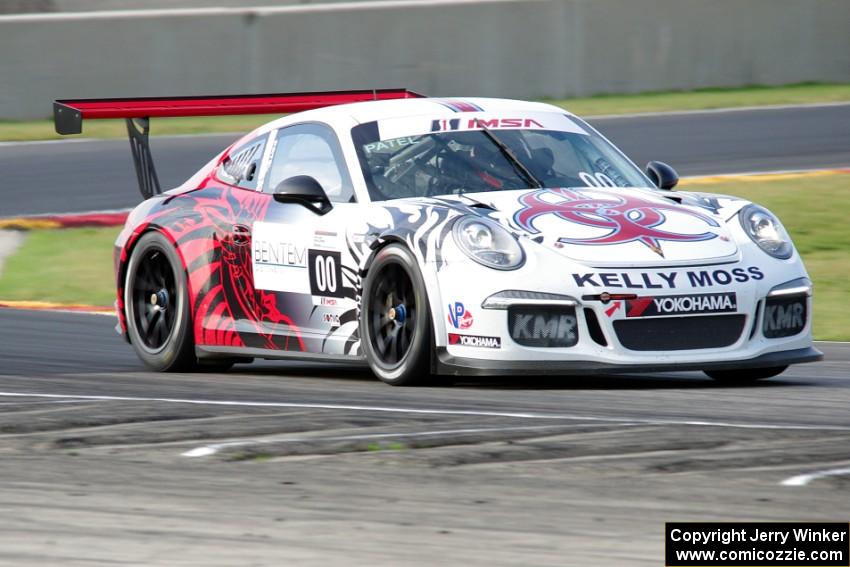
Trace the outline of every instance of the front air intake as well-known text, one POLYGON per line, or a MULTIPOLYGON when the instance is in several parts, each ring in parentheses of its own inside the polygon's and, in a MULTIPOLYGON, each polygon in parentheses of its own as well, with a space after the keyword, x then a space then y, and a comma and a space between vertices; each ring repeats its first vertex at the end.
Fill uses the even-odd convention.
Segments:
POLYGON ((742 314, 725 315, 626 319, 614 321, 614 328, 618 339, 624 348, 636 351, 666 351, 720 348, 731 346, 740 339, 747 317, 742 314))

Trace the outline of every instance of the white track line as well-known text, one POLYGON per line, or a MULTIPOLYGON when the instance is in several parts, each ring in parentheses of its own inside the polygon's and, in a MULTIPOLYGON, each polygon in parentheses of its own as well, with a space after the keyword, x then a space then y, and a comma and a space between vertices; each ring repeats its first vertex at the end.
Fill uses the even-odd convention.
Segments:
POLYGON ((452 430, 440 430, 412 432, 364 434, 327 437, 292 437, 257 439, 212 444, 199 447, 180 454, 185 457, 200 457, 213 455, 222 449, 245 446, 276 443, 319 442, 397 438, 412 438, 442 435, 451 435, 531 430, 562 429, 566 427, 577 427, 598 426, 598 424, 576 424, 571 426, 561 425, 531 426, 456 429, 452 430))
POLYGON ((51 400, 35 401, 13 402, 0 402, 0 406, 13 406, 17 407, 25 405, 34 405, 57 404, 72 404, 76 403, 85 404, 96 402, 96 400, 76 399, 70 399, 68 400, 51 400))
POLYGON ((274 402, 190 399, 93 395, 74 395, 10 392, 0 392, 0 397, 27 397, 57 399, 75 399, 144 402, 243 407, 318 409, 383 413, 400 413, 426 415, 440 415, 537 419, 584 421, 598 423, 721 427, 731 428, 777 430, 850 431, 850 426, 825 426, 801 424, 773 424, 743 423, 701 420, 680 420, 593 416, 522 411, 494 411, 398 407, 318 403, 274 402))
POLYGON ((811 482, 818 479, 836 476, 850 475, 850 467, 840 468, 817 471, 811 473, 799 475, 787 478, 780 483, 783 486, 806 486, 811 482))

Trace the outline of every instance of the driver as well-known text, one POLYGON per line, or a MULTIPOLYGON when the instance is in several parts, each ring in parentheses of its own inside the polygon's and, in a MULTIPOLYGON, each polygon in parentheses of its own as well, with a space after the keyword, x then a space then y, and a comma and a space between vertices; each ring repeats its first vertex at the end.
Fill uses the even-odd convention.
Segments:
MULTIPOLYGON (((472 163, 476 168, 476 176, 491 189, 516 189, 525 188, 526 183, 524 183, 514 168, 501 152, 486 136, 483 132, 479 132, 480 136, 472 146, 470 157, 472 163)), ((508 137, 506 133, 500 132, 499 136, 508 137)), ((509 146, 514 147, 515 145, 505 141, 509 146)))

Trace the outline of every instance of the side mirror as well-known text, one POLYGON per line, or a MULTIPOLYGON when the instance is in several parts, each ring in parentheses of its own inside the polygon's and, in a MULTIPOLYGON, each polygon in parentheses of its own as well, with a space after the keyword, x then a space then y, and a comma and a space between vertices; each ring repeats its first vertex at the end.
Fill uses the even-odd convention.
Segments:
POLYGON ((664 190, 671 190, 677 185, 679 178, 675 170, 670 166, 662 162, 656 161, 650 161, 646 166, 646 174, 657 187, 664 190))
POLYGON ((310 176, 304 175, 300 175, 285 179, 276 186, 272 195, 276 201, 284 203, 298 203, 303 205, 310 209, 317 214, 324 215, 332 209, 331 203, 322 187, 316 179, 310 176))

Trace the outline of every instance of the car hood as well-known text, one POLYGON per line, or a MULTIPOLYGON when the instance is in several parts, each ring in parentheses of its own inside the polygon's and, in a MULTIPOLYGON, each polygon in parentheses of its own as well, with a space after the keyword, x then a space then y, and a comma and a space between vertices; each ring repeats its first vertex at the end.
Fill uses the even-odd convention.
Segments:
POLYGON ((473 201, 490 209, 486 214, 509 228, 565 256, 589 265, 602 266, 634 266, 667 263, 685 264, 728 259, 737 255, 738 247, 725 221, 730 215, 730 208, 713 199, 698 194, 668 193, 647 189, 592 187, 558 188, 464 194, 462 199, 473 201))

